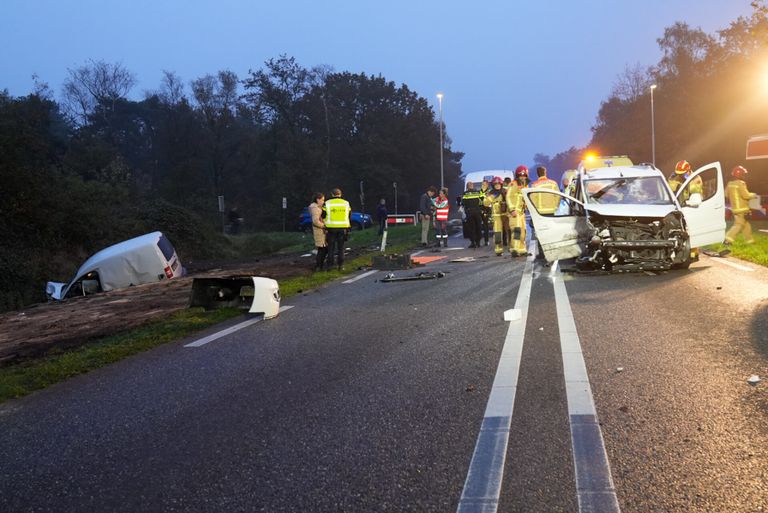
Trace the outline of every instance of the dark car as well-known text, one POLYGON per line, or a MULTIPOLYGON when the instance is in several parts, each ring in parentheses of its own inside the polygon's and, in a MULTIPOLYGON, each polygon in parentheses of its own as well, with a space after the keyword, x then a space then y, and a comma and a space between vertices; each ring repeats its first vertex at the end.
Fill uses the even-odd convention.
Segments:
MULTIPOLYGON (((362 230, 362 229, 371 227, 373 223, 371 215, 352 211, 350 219, 352 229, 362 230)), ((304 208, 299 217, 298 230, 306 232, 310 230, 312 225, 310 215, 307 208, 304 208)))

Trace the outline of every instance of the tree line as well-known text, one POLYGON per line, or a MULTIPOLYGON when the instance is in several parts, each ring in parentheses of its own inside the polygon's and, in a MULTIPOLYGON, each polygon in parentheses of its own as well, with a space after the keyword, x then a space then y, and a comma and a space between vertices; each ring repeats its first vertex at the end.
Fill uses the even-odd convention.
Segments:
POLYGON ((591 142, 584 148, 572 147, 552 157, 542 154, 534 155, 535 163, 550 166, 556 175, 567 169, 575 168, 587 150, 603 155, 628 155, 635 162, 652 162, 651 85, 657 85, 653 92, 655 123, 656 165, 665 172, 671 172, 676 162, 685 158, 695 167, 720 160, 727 180, 732 167, 741 163, 749 168, 752 188, 768 193, 768 165, 763 161, 745 161, 746 140, 749 136, 768 133, 768 12, 764 1, 751 1, 752 13, 730 23, 726 28, 711 35, 682 21, 669 26, 657 40, 661 53, 660 61, 648 68, 638 64, 628 66, 618 77, 608 98, 602 102, 592 131, 591 142))
MULTIPOLYGON (((290 56, 279 56, 241 78, 234 71, 224 70, 186 82, 174 72, 164 71, 158 89, 145 92, 140 100, 130 99, 137 77, 120 64, 93 60, 69 71, 58 99, 48 85, 38 79, 30 95, 18 97, 0 91, 0 234, 5 242, 0 255, 0 311, 39 300, 46 278, 66 279, 86 256, 108 245, 156 228, 169 232, 181 253, 198 258, 215 257, 205 244, 222 229, 217 197, 224 196, 227 209, 237 206, 249 229, 262 231, 281 229, 282 198, 287 198, 288 229, 294 229, 299 211, 309 203, 312 192, 340 187, 354 208, 371 210, 380 197, 392 201, 396 182, 399 205, 415 205, 422 190, 440 180, 439 122, 429 102, 404 84, 398 85, 380 76, 335 71, 325 66, 306 68, 290 56)), ((446 184, 459 183, 463 153, 452 150, 449 137, 443 147, 446 184)))

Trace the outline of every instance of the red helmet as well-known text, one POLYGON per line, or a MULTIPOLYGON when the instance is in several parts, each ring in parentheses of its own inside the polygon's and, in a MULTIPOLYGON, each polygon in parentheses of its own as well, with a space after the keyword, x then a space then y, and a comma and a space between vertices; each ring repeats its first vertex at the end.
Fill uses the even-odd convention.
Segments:
POLYGON ((495 176, 492 181, 492 185, 494 185, 498 184, 503 185, 503 179, 499 176, 495 176))
POLYGON ((676 164, 675 169, 675 173, 679 175, 683 175, 690 172, 691 170, 691 166, 689 162, 685 160, 681 160, 676 164))
POLYGON ((735 167, 734 167, 732 171, 732 175, 734 178, 741 179, 745 178, 748 173, 747 169, 740 165, 735 167))
POLYGON ((515 173, 515 178, 518 179, 521 177, 528 177, 528 169, 525 165, 521 165, 516 168, 515 173))

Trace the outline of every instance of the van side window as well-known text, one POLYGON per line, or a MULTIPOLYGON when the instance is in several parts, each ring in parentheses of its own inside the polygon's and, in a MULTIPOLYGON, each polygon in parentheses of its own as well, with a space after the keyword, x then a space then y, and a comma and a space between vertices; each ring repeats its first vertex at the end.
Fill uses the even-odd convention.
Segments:
POLYGON ((161 251, 166 260, 166 261, 170 262, 175 252, 174 248, 168 239, 164 235, 163 234, 157 242, 158 247, 161 251))

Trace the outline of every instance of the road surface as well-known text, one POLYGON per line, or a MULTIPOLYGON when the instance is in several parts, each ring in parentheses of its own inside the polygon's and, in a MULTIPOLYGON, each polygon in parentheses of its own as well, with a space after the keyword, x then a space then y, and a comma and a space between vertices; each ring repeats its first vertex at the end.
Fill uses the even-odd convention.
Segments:
POLYGON ((447 257, 427 265, 426 269, 448 271, 445 278, 419 282, 381 283, 384 272, 357 275, 283 302, 285 309, 277 319, 241 325, 241 318, 228 325, 241 328, 221 336, 222 325, 195 337, 163 346, 0 407, 0 511, 251 512, 578 512, 768 512, 768 387, 746 383, 751 374, 768 375, 768 271, 745 263, 705 257, 689 270, 657 274, 569 275, 527 259, 496 258, 485 248, 423 254, 447 257), (504 312, 518 307, 522 318, 505 322, 504 312), (476 261, 451 264, 450 259, 474 255, 476 261))

